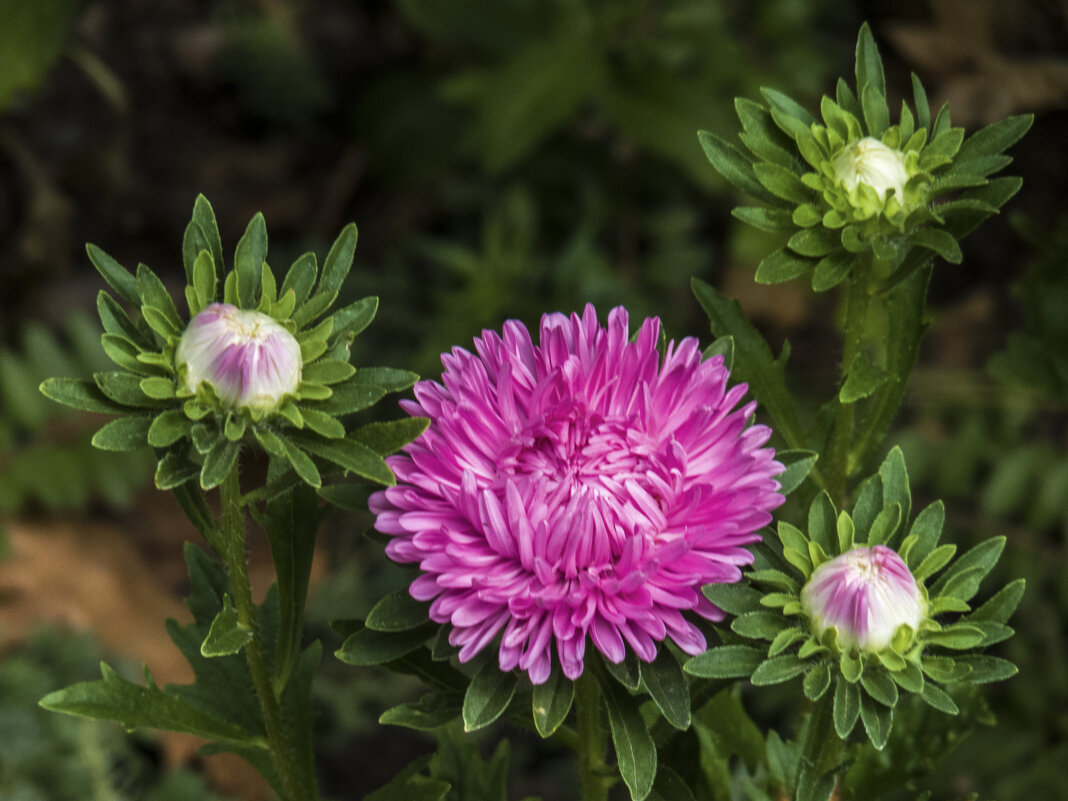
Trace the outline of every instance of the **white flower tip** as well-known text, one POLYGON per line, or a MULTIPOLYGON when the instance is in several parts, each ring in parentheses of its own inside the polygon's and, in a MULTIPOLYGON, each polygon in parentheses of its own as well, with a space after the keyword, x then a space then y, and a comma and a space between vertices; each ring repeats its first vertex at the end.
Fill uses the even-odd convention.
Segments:
POLYGON ((915 633, 926 617, 926 604, 915 580, 905 563, 896 552, 886 546, 878 545, 873 547, 861 546, 836 557, 816 568, 801 593, 802 607, 811 620, 818 638, 833 626, 837 633, 837 643, 840 650, 878 652, 891 645, 900 627, 907 626, 915 633))
POLYGON ((846 145, 832 160, 832 166, 841 185, 851 194, 862 183, 875 191, 881 201, 885 202, 891 188, 899 202, 904 203, 904 188, 909 176, 905 164, 904 154, 900 151, 889 147, 873 137, 866 137, 846 145))
POLYGON ((300 384, 303 365, 299 345, 293 335, 274 319, 259 312, 239 309, 231 304, 215 303, 206 307, 194 317, 179 341, 175 356, 177 366, 185 369, 185 387, 195 394, 203 381, 209 384, 226 408, 246 408, 258 411, 272 411, 288 395, 295 393, 300 384))

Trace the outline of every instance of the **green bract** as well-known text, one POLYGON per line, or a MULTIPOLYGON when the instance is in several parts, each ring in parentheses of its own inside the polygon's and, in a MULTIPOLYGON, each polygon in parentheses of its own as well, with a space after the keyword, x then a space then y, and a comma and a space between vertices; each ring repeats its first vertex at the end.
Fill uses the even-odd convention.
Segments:
POLYGON ((227 408, 204 381, 194 394, 186 387, 174 354, 187 324, 161 280, 143 263, 133 275, 93 244, 87 247, 89 258, 118 297, 101 290, 97 306, 103 326, 102 346, 119 370, 95 373, 92 381, 56 377, 43 382, 41 391, 54 400, 79 409, 121 415, 98 430, 92 443, 103 450, 125 451, 150 444, 158 453, 155 483, 161 489, 178 489, 198 475, 201 488, 209 489, 221 483, 233 467, 243 446, 260 447, 272 457, 272 478, 291 469, 305 483, 321 489, 324 471, 351 473, 387 485, 395 481, 383 457, 424 431, 426 421, 414 418, 369 425, 347 432, 339 418, 372 406, 387 393, 408 388, 417 378, 412 372, 387 368, 356 368, 349 363, 351 341, 373 320, 379 300, 366 297, 329 314, 352 263, 357 237, 356 225, 347 225, 332 246, 320 270, 313 252, 298 257, 279 284, 267 260, 267 234, 262 214, 255 215, 237 246, 232 269, 227 273, 215 214, 204 196, 198 196, 182 247, 186 279, 184 294, 190 318, 215 301, 266 315, 292 334, 299 345, 303 367, 300 385, 274 408, 227 408))
POLYGON ((850 272, 859 255, 868 254, 878 270, 877 278, 895 281, 923 265, 935 253, 953 264, 962 261, 958 242, 1020 190, 1021 180, 1014 177, 988 178, 1012 161, 1003 151, 1021 138, 1031 125, 1032 115, 1013 116, 985 128, 966 139, 962 128, 952 128, 947 105, 932 118, 925 91, 913 74, 914 111, 903 101, 898 123, 891 125, 883 66, 867 23, 860 30, 856 51, 856 90, 839 78, 835 98, 822 97, 819 120, 792 99, 774 89, 761 90, 767 105, 739 97, 735 107, 744 130, 739 136, 748 153, 708 132, 700 132, 699 139, 712 165, 731 183, 767 205, 735 208, 734 216, 758 228, 788 235, 787 244, 761 261, 755 280, 771 284, 809 275, 814 290, 823 291, 838 285, 850 272))
POLYGON ((840 738, 848 738, 859 718, 872 744, 881 750, 886 744, 900 692, 915 693, 934 708, 956 715, 958 706, 942 686, 961 682, 979 684, 1010 678, 1018 669, 1005 659, 975 652, 1009 638, 1014 632, 1006 624, 1023 594, 1024 580, 1013 581, 974 611, 969 604, 1002 552, 1005 541, 1001 536, 980 543, 954 561, 956 545, 938 545, 945 516, 941 501, 924 508, 907 527, 912 502, 902 452, 895 447, 878 470, 860 486, 852 513, 837 512, 826 492, 816 497, 809 508, 807 532, 780 521, 777 540, 767 537, 748 579, 760 589, 743 585, 708 585, 703 591, 711 601, 735 616, 730 628, 739 639, 690 659, 684 668, 689 674, 712 678, 748 677, 756 685, 774 684, 802 676, 805 695, 813 702, 832 692, 834 729, 840 738), (875 653, 839 648, 833 627, 817 638, 801 604, 800 592, 818 566, 858 545, 885 545, 897 551, 911 570, 927 605, 927 617, 916 632, 902 625, 889 646, 875 653))

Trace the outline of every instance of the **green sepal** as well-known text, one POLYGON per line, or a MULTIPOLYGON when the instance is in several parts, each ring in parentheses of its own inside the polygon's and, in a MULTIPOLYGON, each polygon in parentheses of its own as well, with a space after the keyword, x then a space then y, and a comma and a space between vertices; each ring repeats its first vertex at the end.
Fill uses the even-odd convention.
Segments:
POLYGON ((765 649, 747 645, 725 645, 710 649, 689 659, 683 666, 683 670, 688 674, 704 678, 732 679, 737 678, 748 678, 764 660, 767 653, 765 649))
POLYGON ((246 431, 248 423, 248 418, 243 415, 231 413, 227 415, 224 425, 224 435, 226 439, 232 442, 237 442, 242 439, 246 431))
POLYGON ((70 715, 118 722, 128 731, 144 728, 157 728, 187 733, 223 743, 267 747, 264 739, 233 723, 210 715, 189 703, 157 688, 146 666, 145 670, 146 686, 138 685, 124 679, 103 662, 101 666, 102 679, 72 685, 47 695, 38 703, 45 709, 70 715))
POLYGON ((370 611, 365 621, 366 627, 375 631, 388 632, 406 631, 419 627, 428 621, 428 605, 413 598, 405 588, 381 598, 370 611))
POLYGON ((857 657, 847 652, 841 652, 839 659, 839 668, 842 675, 845 680, 851 683, 855 683, 862 677, 864 668, 863 661, 857 657))
POLYGON ((641 682, 668 723, 677 729, 682 730, 689 728, 691 720, 691 707, 689 687, 685 675, 674 654, 665 644, 658 649, 657 658, 652 663, 640 662, 641 682))
POLYGON ((176 391, 174 379, 160 376, 150 376, 140 380, 139 385, 142 393, 149 398, 155 400, 168 400, 175 397, 176 391))
POLYGON ((507 709, 515 693, 517 682, 516 673, 500 671, 496 659, 487 660, 472 679, 464 696, 462 711, 465 732, 471 732, 486 727, 498 719, 507 709))
POLYGON ((886 671, 877 667, 873 669, 866 669, 860 680, 864 689, 873 699, 886 706, 892 707, 897 703, 898 695, 896 686, 886 671))
POLYGON ((151 416, 137 416, 121 417, 106 424, 94 434, 91 441, 93 446, 101 450, 125 452, 135 450, 147 444, 147 434, 152 422, 151 416))
POLYGON ((40 384, 39 390, 47 398, 61 404, 78 410, 101 413, 118 414, 126 414, 130 410, 125 406, 115 402, 102 393, 97 385, 92 381, 84 379, 66 378, 49 378, 40 384))
POLYGON ((438 629, 437 624, 427 623, 420 627, 400 632, 381 632, 362 627, 350 634, 335 653, 338 659, 347 664, 357 666, 366 666, 383 664, 399 658, 421 647, 438 629))
POLYGON ((779 570, 769 568, 756 570, 749 572, 748 576, 750 581, 762 584, 768 584, 783 589, 788 593, 795 596, 800 592, 801 584, 795 578, 784 572, 779 570))
POLYGON ((937 545, 943 529, 945 517, 944 504, 940 501, 936 501, 923 509, 916 517, 909 531, 909 535, 902 545, 901 554, 910 568, 913 572, 937 545))
POLYGON ((378 723, 385 725, 394 725, 422 731, 432 730, 451 722, 461 715, 463 696, 456 692, 440 691, 433 691, 425 694, 416 702, 397 705, 386 710, 379 716, 378 723))
POLYGON ((831 683, 831 672, 828 664, 823 663, 809 671, 805 676, 803 683, 803 690, 806 698, 812 701, 819 700, 826 692, 829 688, 831 683))
POLYGON ((913 661, 904 661, 903 668, 896 670, 888 670, 891 679, 904 689, 910 692, 918 694, 922 691, 925 682, 923 674, 918 664, 913 661))
POLYGON ((614 681, 602 682, 602 689, 607 711, 618 770, 629 791, 632 801, 643 801, 651 791, 657 770, 657 751, 649 730, 639 709, 639 702, 614 681))
POLYGON ((253 636, 251 629, 241 624, 239 620, 237 611, 233 605, 230 597, 227 593, 223 598, 223 606, 214 619, 200 649, 202 655, 211 658, 225 656, 238 653, 252 640, 253 636))

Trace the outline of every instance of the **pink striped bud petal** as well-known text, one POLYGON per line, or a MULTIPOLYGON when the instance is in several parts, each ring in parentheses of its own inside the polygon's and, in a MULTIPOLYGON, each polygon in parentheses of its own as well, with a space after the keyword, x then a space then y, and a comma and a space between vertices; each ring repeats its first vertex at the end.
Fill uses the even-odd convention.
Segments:
POLYGON ((926 604, 917 583, 905 563, 895 551, 883 545, 857 547, 818 566, 801 592, 802 607, 811 620, 818 638, 831 627, 836 628, 838 647, 844 651, 878 652, 889 646, 899 626, 906 625, 916 632, 926 616, 926 604))
POLYGON ((185 387, 194 394, 203 382, 208 382, 225 407, 270 411, 276 408, 284 397, 295 393, 301 382, 302 362, 300 347, 293 335, 274 319, 260 312, 242 310, 230 304, 215 303, 206 307, 194 317, 183 334, 176 351, 176 364, 185 370, 185 387))

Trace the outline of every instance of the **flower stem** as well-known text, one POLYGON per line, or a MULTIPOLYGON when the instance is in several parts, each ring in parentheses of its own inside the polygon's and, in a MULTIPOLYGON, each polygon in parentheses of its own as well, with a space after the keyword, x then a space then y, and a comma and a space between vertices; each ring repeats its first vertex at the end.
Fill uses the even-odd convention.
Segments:
POLYGON ((301 781, 295 757, 295 749, 291 748, 286 739, 279 702, 264 655, 263 646, 258 627, 247 566, 244 507, 241 501, 238 468, 236 464, 220 488, 224 542, 226 546, 225 558, 230 578, 231 591, 240 626, 251 631, 251 638, 244 650, 263 718, 271 758, 287 801, 314 801, 317 793, 301 781))
POLYGON ((602 720, 601 692, 596 678, 587 670, 576 680, 575 701, 577 724, 577 748, 582 794, 582 801, 607 801, 610 787, 604 757, 607 746, 606 732, 602 720))
MULTIPOLYGON (((845 300, 845 325, 839 390, 844 383, 857 357, 861 354, 865 322, 870 299, 869 284, 870 262, 862 262, 855 267, 849 280, 845 300)), ((850 447, 852 443, 856 411, 856 402, 846 403, 838 399, 829 449, 827 476, 827 489, 836 505, 841 505, 846 499, 850 469, 850 447)))

